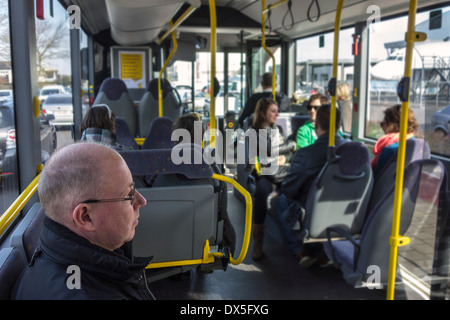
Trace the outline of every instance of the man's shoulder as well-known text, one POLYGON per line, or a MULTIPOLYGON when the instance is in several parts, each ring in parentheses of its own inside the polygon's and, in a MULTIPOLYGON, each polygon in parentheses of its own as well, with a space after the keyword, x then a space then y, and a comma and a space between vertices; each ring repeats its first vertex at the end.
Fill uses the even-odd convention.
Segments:
POLYGON ((17 284, 13 294, 12 298, 18 300, 83 300, 87 299, 85 290, 72 288, 78 275, 68 267, 53 261, 41 253, 34 261, 27 266, 17 284))

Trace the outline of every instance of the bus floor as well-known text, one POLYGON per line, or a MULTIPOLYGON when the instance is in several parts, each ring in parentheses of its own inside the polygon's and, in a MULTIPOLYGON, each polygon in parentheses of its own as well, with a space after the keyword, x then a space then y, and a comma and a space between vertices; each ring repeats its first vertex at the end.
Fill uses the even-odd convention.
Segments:
MULTIPOLYGON (((157 300, 362 300, 384 300, 386 296, 386 290, 382 289, 354 288, 344 281, 341 271, 333 266, 325 267, 314 265, 307 269, 302 268, 288 250, 286 246, 273 238, 267 231, 264 240, 264 258, 256 262, 251 258, 252 240, 245 259, 241 264, 236 266, 229 264, 226 271, 217 270, 210 274, 204 274, 195 269, 186 273, 185 277, 168 278, 150 283, 150 287, 157 300)), ((228 212, 237 236, 236 254, 239 254, 244 230, 245 214, 245 205, 233 195, 232 189, 229 185, 228 192, 228 212)), ((406 299, 404 293, 396 293, 396 299, 406 299)))

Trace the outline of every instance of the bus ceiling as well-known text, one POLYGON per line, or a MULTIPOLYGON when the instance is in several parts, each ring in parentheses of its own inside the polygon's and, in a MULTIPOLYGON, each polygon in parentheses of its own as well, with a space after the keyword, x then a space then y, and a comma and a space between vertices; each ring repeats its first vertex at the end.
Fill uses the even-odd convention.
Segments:
MULTIPOLYGON (((182 34, 194 33, 208 38, 210 24, 208 0, 192 0, 188 1, 176 0, 133 0, 59 0, 66 8, 71 5, 78 5, 82 15, 81 26, 88 35, 100 35, 104 37, 108 32, 115 44, 124 45, 143 45, 157 42, 160 37, 170 28, 169 20, 175 21, 191 6, 195 7, 191 15, 184 20, 176 30, 182 34)), ((267 12, 266 33, 280 36, 285 40, 302 38, 334 29, 334 23, 336 8, 336 1, 300 0, 286 1, 267 12)), ((217 18, 218 47, 238 47, 241 40, 240 35, 235 33, 243 30, 244 40, 257 40, 261 33, 261 1, 249 0, 232 1, 228 0, 215 0, 216 7, 220 8, 217 18)), ((341 28, 351 26, 358 22, 371 20, 375 21, 407 12, 409 0, 389 0, 365 1, 345 0, 342 13, 341 28)), ((419 9, 441 4, 446 1, 431 0, 419 2, 419 9)), ((280 0, 266 0, 267 8, 281 1, 280 0)))

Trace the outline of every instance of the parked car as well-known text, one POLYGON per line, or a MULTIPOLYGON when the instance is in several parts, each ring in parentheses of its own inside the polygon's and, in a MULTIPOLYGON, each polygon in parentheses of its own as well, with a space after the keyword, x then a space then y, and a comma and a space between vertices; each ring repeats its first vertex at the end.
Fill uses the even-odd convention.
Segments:
MULTIPOLYGON (((15 176, 17 172, 16 141, 16 131, 14 125, 14 112, 13 101, 0 104, 0 180, 4 187, 5 180, 15 184, 15 179, 7 179, 15 176)), ((55 127, 50 124, 50 119, 45 114, 41 114, 40 119, 40 128, 41 156, 43 164, 57 148, 57 136, 55 127)))
POLYGON ((448 105, 448 106, 441 110, 435 112, 432 117, 432 124, 434 132, 438 132, 443 134, 445 137, 445 135, 449 135, 450 131, 450 105, 448 105))
POLYGON ((0 103, 2 103, 10 101, 13 99, 13 91, 11 90, 0 90, 0 103))
POLYGON ((48 86, 44 86, 40 91, 39 100, 40 98, 41 103, 43 103, 48 97, 48 96, 56 94, 62 94, 66 93, 66 92, 63 86, 59 85, 50 85, 48 86))
POLYGON ((46 99, 42 105, 42 112, 49 116, 53 116, 55 119, 49 122, 53 125, 73 125, 73 103, 71 94, 53 94, 46 99))

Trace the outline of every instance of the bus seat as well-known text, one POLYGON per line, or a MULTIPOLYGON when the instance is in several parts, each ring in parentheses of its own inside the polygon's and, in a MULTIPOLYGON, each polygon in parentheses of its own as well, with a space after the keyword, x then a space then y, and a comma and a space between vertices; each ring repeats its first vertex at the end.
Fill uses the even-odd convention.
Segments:
POLYGON ((302 231, 306 241, 309 238, 326 238, 326 229, 331 226, 339 226, 352 234, 360 233, 363 227, 367 210, 366 211, 373 184, 373 175, 369 160, 369 154, 368 149, 362 142, 349 142, 338 146, 335 150, 335 159, 327 162, 314 182, 311 188, 307 198, 303 230, 302 231))
POLYGON ((118 143, 124 146, 130 147, 131 149, 135 150, 139 149, 139 147, 133 135, 132 134, 128 125, 124 119, 120 117, 116 117, 115 119, 116 123, 116 134, 118 141, 118 143))
MULTIPOLYGON (((211 183, 212 171, 211 167, 202 160, 201 163, 183 164, 175 165, 172 159, 172 149, 146 149, 148 150, 126 151, 120 152, 129 166, 133 175, 161 175, 165 176, 182 175, 189 179, 193 179, 194 183, 191 184, 186 180, 179 184, 161 185, 136 189, 147 199, 147 205, 140 209, 140 216, 133 243, 133 250, 135 255, 154 255, 152 263, 186 260, 201 259, 203 255, 203 247, 207 239, 213 244, 219 240, 218 221, 218 198, 211 183), (198 183, 198 179, 203 180, 203 183, 198 183)), ((183 149, 183 153, 189 150, 193 159, 197 157, 203 158, 196 147, 181 144, 176 146, 175 153, 183 149)))
POLYGON ((38 244, 40 234, 45 216, 45 212, 40 203, 33 203, 33 205, 19 224, 12 234, 10 242, 10 246, 18 249, 22 256, 23 260, 29 262, 38 244))
POLYGON ((0 284, 1 282, 0 291, 0 300, 9 300, 10 298, 11 292, 16 282, 27 265, 24 261, 20 252, 17 248, 3 248, 0 252, 0 284))
POLYGON ((302 103, 294 104, 291 106, 292 110, 292 112, 296 112, 297 115, 304 115, 308 116, 308 111, 307 107, 309 103, 309 100, 306 100, 302 103))
POLYGON ((129 150, 118 151, 126 162, 133 176, 158 174, 163 173, 180 173, 191 179, 207 178, 211 178, 213 173, 210 165, 205 163, 202 158, 203 156, 199 150, 193 146, 186 148, 186 144, 178 144, 173 149, 153 149, 129 150), (181 158, 185 159, 184 152, 189 152, 188 157, 189 155, 191 161, 187 161, 176 164, 175 163, 172 158, 172 150, 174 150, 174 154, 179 154, 181 158))
POLYGON ((143 149, 162 149, 171 148, 174 146, 174 142, 171 140, 173 121, 170 117, 159 117, 154 119, 153 119, 151 123, 142 146, 143 149))
MULTIPOLYGON (((149 82, 147 89, 140 102, 138 107, 139 129, 139 134, 142 138, 146 136, 149 128, 149 126, 153 119, 159 117, 158 79, 154 79, 149 82)), ((163 97, 163 116, 168 117, 174 120, 182 116, 183 110, 181 102, 174 91, 169 81, 165 79, 161 79, 161 86, 163 97)))
POLYGON ((103 81, 96 98, 93 104, 107 104, 115 115, 124 119, 128 125, 133 137, 136 136, 137 130, 137 117, 136 108, 134 103, 123 80, 119 78, 108 78, 103 81))
MULTIPOLYGON (((397 151, 395 151, 391 158, 375 177, 374 180, 374 184, 368 208, 368 212, 371 212, 376 205, 383 197, 386 191, 390 189, 390 186, 394 185, 395 183, 397 167, 397 151)), ((422 139, 415 138, 406 140, 405 159, 405 168, 412 162, 417 160, 430 158, 430 148, 427 142, 422 139)))
MULTIPOLYGON (((338 227, 328 228, 327 233, 328 241, 324 243, 324 248, 327 255, 342 272, 346 282, 356 287, 361 287, 374 273, 370 266, 377 266, 379 273, 379 279, 381 285, 387 283, 390 251, 389 239, 392 231, 393 208, 395 193, 395 186, 391 184, 384 197, 376 206, 370 214, 365 224, 359 240, 338 227), (343 236, 348 240, 331 240, 331 237, 338 235, 343 236)), ((411 162, 405 170, 401 204, 401 216, 399 234, 403 235, 407 232, 413 216, 417 199, 425 191, 427 197, 437 197, 445 174, 445 168, 439 160, 424 159, 411 162), (424 185, 431 182, 434 187, 432 191, 424 185)))
POLYGON ((296 139, 297 132, 300 127, 303 126, 306 121, 310 119, 310 116, 308 115, 296 115, 291 118, 291 124, 292 132, 288 139, 290 139, 295 141, 296 139))

